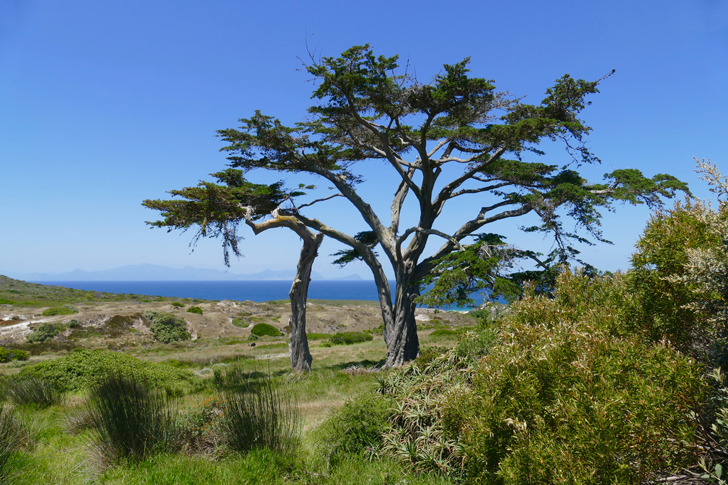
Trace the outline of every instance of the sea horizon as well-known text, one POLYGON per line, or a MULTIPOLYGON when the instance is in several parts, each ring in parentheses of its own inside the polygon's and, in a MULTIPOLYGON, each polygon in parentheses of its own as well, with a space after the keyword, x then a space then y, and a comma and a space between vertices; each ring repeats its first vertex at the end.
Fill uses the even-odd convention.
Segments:
MULTIPOLYGON (((206 300, 226 300, 263 302, 275 300, 287 300, 292 283, 290 280, 274 280, 174 281, 170 280, 160 281, 33 281, 28 282, 52 286, 57 286, 87 291, 132 295, 165 297, 172 298, 188 298, 206 300)), ((375 280, 311 280, 307 299, 324 300, 379 301, 375 280)), ((463 311, 471 309, 453 306, 444 309, 463 311)), ((393 296, 397 284, 393 280, 389 281, 393 296)))

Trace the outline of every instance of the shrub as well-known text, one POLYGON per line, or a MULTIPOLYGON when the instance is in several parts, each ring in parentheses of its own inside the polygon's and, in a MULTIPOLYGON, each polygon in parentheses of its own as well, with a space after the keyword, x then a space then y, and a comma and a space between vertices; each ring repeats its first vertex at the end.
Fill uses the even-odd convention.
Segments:
POLYGON ((184 308, 185 305, 182 303, 178 301, 175 301, 170 304, 173 306, 179 308, 184 308))
POLYGON ((272 325, 264 323, 257 323, 251 330, 251 334, 259 337, 266 336, 271 336, 275 337, 283 335, 281 332, 272 325))
POLYGON ((373 452, 381 448, 383 441, 383 435, 389 426, 389 420, 392 414, 392 403, 390 398, 364 393, 345 403, 343 407, 333 413, 322 423, 317 432, 318 447, 328 456, 339 458, 349 454, 358 454, 366 451, 373 452))
POLYGON ((29 357, 29 353, 23 350, 15 349, 13 350, 0 347, 0 363, 10 362, 13 360, 27 361, 29 357))
POLYGON ((498 342, 480 362, 473 375, 471 389, 453 394, 444 406, 443 421, 446 435, 459 440, 469 479, 477 483, 510 484, 530 483, 641 484, 651 471, 678 469, 694 461, 696 424, 686 418, 703 399, 705 387, 695 362, 663 344, 645 345, 639 339, 614 336, 614 322, 602 321, 603 309, 593 306, 594 299, 609 300, 609 277, 591 281, 573 274, 563 274, 557 284, 555 301, 529 295, 515 305, 513 313, 507 317, 498 342), (601 291, 576 291, 591 287, 601 291))
POLYGON ((48 341, 54 338, 59 332, 57 328, 53 324, 45 322, 37 326, 26 338, 27 342, 32 344, 39 343, 43 343, 48 341))
POLYGON ((203 310, 199 307, 195 306, 193 306, 185 310, 189 313, 192 313, 201 315, 203 314, 203 310))
POLYGON ((145 382, 134 377, 115 374, 107 374, 93 387, 88 404, 89 419, 91 424, 94 447, 101 458, 108 464, 114 464, 126 459, 134 461, 141 461, 149 455, 169 449, 174 436, 175 411, 171 402, 163 392, 152 390, 145 382))
POLYGON ((329 342, 333 345, 349 345, 373 340, 373 335, 361 332, 337 332, 329 338, 329 342))
POLYGON ((8 390, 9 399, 17 405, 33 405, 42 408, 61 404, 63 395, 58 385, 53 382, 33 377, 11 380, 8 390))
POLYGON ((70 391, 85 390, 91 388, 104 376, 111 373, 135 377, 151 385, 173 389, 177 389, 186 384, 194 383, 196 378, 191 372, 175 368, 164 363, 152 363, 143 361, 121 353, 102 350, 84 350, 78 349, 65 356, 52 360, 45 361, 23 369, 19 374, 19 378, 29 378, 33 377, 49 381, 57 385, 60 389, 70 391))
POLYGON ((73 329, 77 328, 81 326, 77 319, 73 319, 68 322, 68 324, 69 328, 73 329))
POLYGON ((296 406, 280 389, 275 388, 269 379, 256 382, 249 382, 247 386, 230 388, 224 394, 225 411, 220 423, 220 428, 226 443, 230 449, 237 452, 246 453, 255 448, 265 448, 282 451, 290 449, 296 445, 300 426, 300 415, 296 406))
POLYGON ((17 420, 12 410, 8 407, 0 405, 0 483, 6 483, 14 473, 16 469, 18 455, 23 443, 27 438, 27 433, 20 421, 17 420))
POLYGON ((181 318, 170 313, 164 312, 146 311, 143 315, 144 318, 150 321, 150 329, 155 339, 163 343, 169 343, 176 341, 188 340, 190 335, 186 328, 186 322, 181 318))
POLYGON ((49 308, 43 311, 41 315, 45 316, 49 316, 68 315, 77 313, 77 311, 73 309, 65 307, 56 307, 54 308, 49 308))
POLYGON ((0 298, 0 304, 9 305, 10 305, 17 303, 13 300, 2 298, 0 298))
POLYGON ((432 341, 447 340, 457 339, 460 335, 457 331, 450 329, 439 329, 434 331, 429 335, 428 339, 432 341))

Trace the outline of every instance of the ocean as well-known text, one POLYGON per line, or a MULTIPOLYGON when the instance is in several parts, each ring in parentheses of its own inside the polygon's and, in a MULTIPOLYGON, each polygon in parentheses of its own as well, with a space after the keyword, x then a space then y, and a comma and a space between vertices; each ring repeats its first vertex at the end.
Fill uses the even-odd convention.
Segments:
MULTIPOLYGON (((292 282, 283 280, 247 281, 241 281, 32 281, 40 284, 60 286, 82 290, 114 293, 214 300, 228 300, 261 302, 287 299, 292 282)), ((340 300, 378 300, 375 281, 363 281, 331 280, 317 281, 310 282, 308 299, 340 300)), ((394 289, 394 282, 390 281, 391 288, 394 289)))
MULTIPOLYGON (((184 298, 193 298, 209 300, 228 300, 261 302, 288 299, 291 281, 277 280, 253 281, 241 280, 243 281, 32 281, 37 283, 91 291, 107 292, 111 293, 184 298)), ((327 280, 321 281, 312 280, 310 284, 308 298, 328 300, 359 300, 378 301, 377 290, 374 281, 327 280)), ((467 308, 451 307, 450 310, 465 310, 467 308)), ((390 285, 394 293, 395 282, 390 280, 390 285)), ((482 301, 482 297, 473 296, 476 302, 482 301)))

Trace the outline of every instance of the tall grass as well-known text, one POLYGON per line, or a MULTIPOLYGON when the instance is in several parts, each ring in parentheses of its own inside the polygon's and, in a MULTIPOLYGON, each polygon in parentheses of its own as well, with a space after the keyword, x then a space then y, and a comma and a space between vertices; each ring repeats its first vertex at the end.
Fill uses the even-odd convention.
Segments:
POLYGON ((8 395, 11 401, 17 405, 33 405, 42 408, 61 404, 63 397, 63 393, 55 383, 42 379, 32 377, 23 379, 11 381, 8 387, 8 395))
POLYGON ((174 437, 176 411, 172 403, 164 393, 153 390, 143 381, 135 377, 110 374, 103 378, 92 390, 88 405, 94 446, 104 464, 114 464, 124 460, 141 461, 150 455, 170 448, 174 437))
POLYGON ((247 385, 228 389, 223 393, 225 404, 225 412, 221 421, 221 430, 228 447, 233 451, 245 453, 257 448, 265 448, 282 451, 288 450, 295 446, 298 440, 301 418, 297 407, 289 395, 274 387, 269 378, 259 381, 251 381, 247 385))
POLYGON ((20 448, 26 434, 21 423, 15 418, 14 414, 10 408, 0 404, 0 484, 7 483, 16 468, 16 459, 20 448))

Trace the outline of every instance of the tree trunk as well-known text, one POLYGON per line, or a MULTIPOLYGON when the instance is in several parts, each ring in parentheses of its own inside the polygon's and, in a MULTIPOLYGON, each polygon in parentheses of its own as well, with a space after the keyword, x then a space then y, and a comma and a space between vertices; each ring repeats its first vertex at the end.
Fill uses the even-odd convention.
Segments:
POLYGON ((323 234, 319 233, 310 238, 304 238, 296 273, 289 295, 291 304, 291 315, 289 321, 291 332, 289 343, 290 360, 294 370, 310 372, 312 359, 309 349, 306 333, 306 305, 312 267, 323 239, 323 234))
POLYGON ((398 367, 416 358, 419 353, 419 343, 415 315, 416 304, 415 299, 419 294, 419 285, 413 282, 411 276, 397 274, 397 286, 395 291, 394 314, 394 321, 392 327, 388 330, 387 347, 387 357, 385 367, 398 367))

